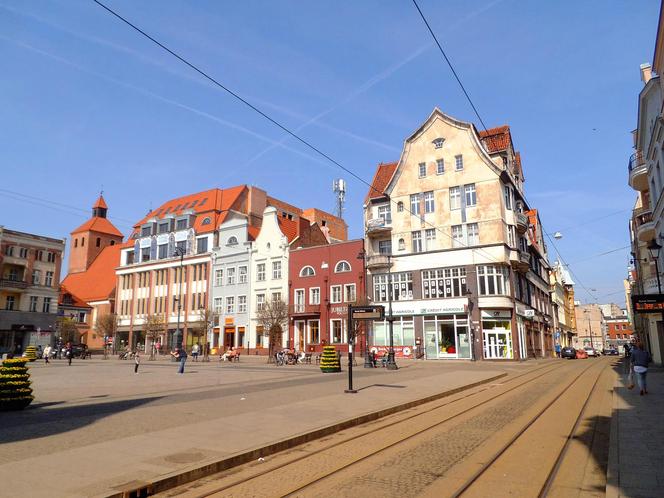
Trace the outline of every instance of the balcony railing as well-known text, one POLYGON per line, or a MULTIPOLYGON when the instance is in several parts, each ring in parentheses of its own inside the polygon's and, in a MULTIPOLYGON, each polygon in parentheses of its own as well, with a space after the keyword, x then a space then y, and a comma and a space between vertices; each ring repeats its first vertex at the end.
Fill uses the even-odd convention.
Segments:
POLYGON ((305 315, 320 314, 320 304, 294 304, 289 306, 289 314, 294 315, 300 314, 305 315))
POLYGON ((0 287, 5 287, 22 289, 26 289, 29 285, 28 282, 22 280, 9 278, 10 279, 0 279, 0 287))
POLYGON ((640 150, 631 155, 628 164, 628 171, 631 172, 635 169, 641 166, 645 165, 645 160, 640 150))
POLYGON ((634 216, 636 227, 637 229, 643 225, 652 222, 652 213, 649 209, 645 209, 641 208, 641 210, 635 212, 635 216, 634 216))
POLYGON ((517 212, 516 215, 516 219, 517 229, 519 233, 524 233, 527 231, 529 224, 529 220, 528 216, 522 213, 517 212))
POLYGON ((386 217, 383 217, 371 219, 367 221, 366 232, 370 234, 375 233, 389 231, 392 229, 391 225, 392 221, 390 216, 386 217))
POLYGON ((377 254, 370 256, 367 260, 367 269, 374 269, 378 268, 387 267, 390 265, 389 256, 382 254, 377 254))

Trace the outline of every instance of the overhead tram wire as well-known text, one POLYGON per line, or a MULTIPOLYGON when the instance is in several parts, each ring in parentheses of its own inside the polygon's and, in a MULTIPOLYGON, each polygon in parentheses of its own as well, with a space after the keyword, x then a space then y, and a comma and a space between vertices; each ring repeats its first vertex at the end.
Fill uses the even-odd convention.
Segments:
MULTIPOLYGON (((168 53, 215 85, 289 135, 305 146, 353 177, 360 182, 369 187, 370 190, 380 195, 386 195, 360 176, 284 125, 219 81, 159 41, 142 29, 115 11, 98 0, 91 0, 96 4, 168 53)), ((419 217, 424 223, 442 234, 454 242, 455 240, 452 236, 424 219, 421 214, 416 214, 404 206, 404 210, 413 216, 419 217)), ((492 255, 480 248, 473 248, 462 242, 457 241, 461 246, 484 254, 486 258, 496 263, 501 262, 492 255)), ((390 204, 398 204, 387 195, 390 204)))
MULTIPOLYGON (((443 57, 450 68, 458 83, 486 133, 487 128, 470 96, 463 85, 457 73, 438 40, 430 25, 418 4, 416 0, 412 0, 414 5, 439 49, 443 57)), ((593 294, 587 288, 573 271, 569 265, 565 263, 557 247, 548 233, 543 230, 541 231, 548 237, 560 258, 572 274, 577 280, 582 288, 597 302, 597 297, 593 294)), ((529 206, 531 205, 527 200, 524 193, 522 193, 523 198, 529 206)))

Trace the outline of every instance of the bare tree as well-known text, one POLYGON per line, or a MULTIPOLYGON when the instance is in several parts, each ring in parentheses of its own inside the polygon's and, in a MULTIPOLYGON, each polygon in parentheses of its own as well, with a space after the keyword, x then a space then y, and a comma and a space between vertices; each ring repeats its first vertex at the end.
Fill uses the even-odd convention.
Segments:
POLYGON ((191 324, 189 327, 189 331, 199 344, 201 337, 203 338, 202 351, 203 357, 203 361, 209 361, 208 352, 208 339, 209 331, 214 327, 218 314, 206 307, 199 310, 199 319, 191 324))
POLYGON ((59 336, 63 343, 78 343, 80 339, 79 331, 75 321, 71 318, 67 317, 62 317, 57 319, 57 328, 59 336))
POLYGON ((94 327, 98 335, 104 336, 104 358, 108 360, 108 343, 110 338, 112 344, 115 344, 114 338, 117 331, 117 315, 113 313, 107 313, 98 316, 94 327))
POLYGON ((282 336, 284 328, 287 328, 289 315, 288 310, 288 306, 282 299, 278 299, 265 302, 262 309, 257 311, 257 317, 259 325, 266 331, 269 339, 268 358, 268 363, 273 362, 274 350, 276 345, 280 340, 282 336))
MULTIPOLYGON (((146 317, 144 326, 146 335, 146 339, 150 344, 150 360, 155 360, 155 348, 154 346, 156 341, 165 330, 165 321, 163 315, 159 314, 151 314, 146 317)), ((146 343, 146 350, 147 348, 147 341, 146 343)))

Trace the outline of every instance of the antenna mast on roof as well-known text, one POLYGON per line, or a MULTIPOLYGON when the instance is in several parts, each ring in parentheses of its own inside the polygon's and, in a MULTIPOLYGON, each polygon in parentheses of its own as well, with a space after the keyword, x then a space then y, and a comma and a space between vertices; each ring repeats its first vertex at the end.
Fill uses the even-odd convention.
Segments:
POLYGON ((344 204, 345 203, 346 185, 345 180, 341 179, 333 180, 333 191, 336 197, 335 208, 335 215, 340 218, 343 218, 344 204))

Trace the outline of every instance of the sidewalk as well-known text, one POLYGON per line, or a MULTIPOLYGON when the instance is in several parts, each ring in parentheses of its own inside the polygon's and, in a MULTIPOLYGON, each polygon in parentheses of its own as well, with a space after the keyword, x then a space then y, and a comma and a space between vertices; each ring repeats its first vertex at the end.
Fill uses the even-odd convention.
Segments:
POLYGON ((623 359, 613 394, 613 411, 611 423, 610 449, 607 476, 606 497, 611 498, 625 497, 634 498, 651 498, 664 496, 664 466, 662 455, 664 448, 664 368, 650 368, 647 377, 649 394, 640 397, 638 386, 631 390, 625 388, 626 378, 627 359, 623 359))
POLYGON ((294 444, 313 431, 338 430, 347 422, 397 406, 480 382, 488 382, 507 371, 521 371, 535 367, 537 363, 503 365, 463 363, 402 362, 402 368, 395 372, 357 367, 355 381, 358 394, 345 394, 348 373, 322 375, 315 365, 276 367, 256 360, 238 364, 192 363, 187 365, 188 375, 175 375, 175 365, 162 361, 142 363, 140 375, 134 376, 128 363, 94 361, 67 366, 64 362, 53 367, 36 364, 31 371, 36 389, 36 407, 19 413, 4 414, 0 434, 4 449, 0 456, 0 471, 3 489, 12 491, 13 496, 48 496, 106 496, 129 489, 136 489, 156 480, 164 479, 269 445, 280 445, 291 438, 294 444), (24 487, 29 482, 36 483, 48 478, 49 485, 24 487), (63 401, 63 379, 67 386, 69 400, 63 401))

